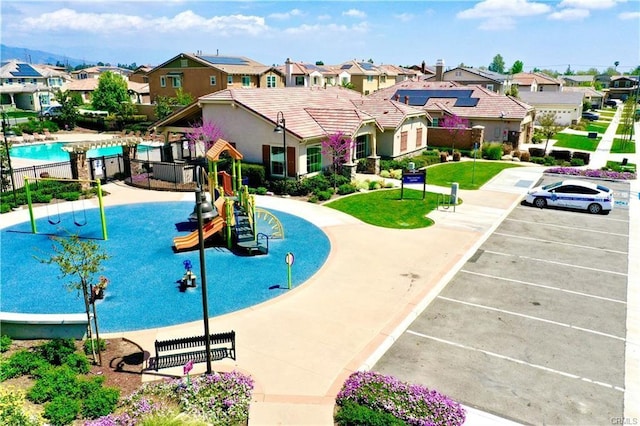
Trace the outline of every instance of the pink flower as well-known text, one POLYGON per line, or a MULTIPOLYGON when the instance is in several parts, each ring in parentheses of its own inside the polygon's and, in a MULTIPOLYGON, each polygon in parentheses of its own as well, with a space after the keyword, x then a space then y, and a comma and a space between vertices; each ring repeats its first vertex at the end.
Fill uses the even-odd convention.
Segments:
POLYGON ((193 368, 193 360, 190 360, 184 365, 183 370, 183 374, 187 375, 193 368))

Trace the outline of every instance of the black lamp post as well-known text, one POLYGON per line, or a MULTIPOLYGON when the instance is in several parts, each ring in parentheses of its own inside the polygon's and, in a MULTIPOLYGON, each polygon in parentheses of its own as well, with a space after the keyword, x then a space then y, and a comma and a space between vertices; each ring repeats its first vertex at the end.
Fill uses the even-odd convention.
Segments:
POLYGON ((278 111, 276 119, 276 126, 274 129, 274 133, 282 133, 283 137, 283 150, 284 165, 283 172, 285 179, 287 176, 287 163, 286 140, 286 127, 284 115, 282 111, 278 111))
POLYGON ((7 119, 7 115, 5 111, 2 111, 2 128, 4 145, 6 153, 7 159, 8 169, 11 182, 12 190, 14 201, 15 207, 17 207, 17 199, 16 195, 12 164, 11 165, 10 149, 7 138, 7 130, 8 124, 7 119))

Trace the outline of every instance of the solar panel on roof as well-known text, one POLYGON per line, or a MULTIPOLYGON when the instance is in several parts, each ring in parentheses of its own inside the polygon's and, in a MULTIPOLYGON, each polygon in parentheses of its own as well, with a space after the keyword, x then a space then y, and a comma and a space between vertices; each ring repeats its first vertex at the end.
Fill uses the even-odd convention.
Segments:
POLYGON ((341 68, 341 69, 346 70, 346 69, 350 69, 352 65, 348 64, 344 64, 346 65, 342 65, 341 68))
POLYGON ((213 64, 226 65, 244 65, 248 64, 248 61, 244 59, 236 57, 214 56, 198 56, 202 59, 213 64))
POLYGON ((456 99, 454 106, 457 107, 475 107, 480 99, 471 97, 473 90, 429 90, 423 89, 415 90, 405 89, 396 91, 392 99, 396 99, 400 102, 404 102, 406 97, 408 97, 408 104, 412 106, 422 106, 426 104, 430 98, 441 98, 456 99))
POLYGON ((374 70, 374 68, 373 64, 366 62, 362 63, 359 63, 359 64, 364 70, 369 71, 374 70))
POLYGON ((9 73, 15 77, 37 77, 41 76, 41 74, 28 64, 17 64, 17 70, 9 73))

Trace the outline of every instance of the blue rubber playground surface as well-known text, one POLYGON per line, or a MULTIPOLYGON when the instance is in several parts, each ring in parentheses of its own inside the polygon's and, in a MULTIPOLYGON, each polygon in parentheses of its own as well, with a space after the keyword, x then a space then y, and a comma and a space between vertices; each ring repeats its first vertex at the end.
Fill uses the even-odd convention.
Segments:
MULTIPOLYGON (((101 332, 121 332, 168 326, 202 319, 202 302, 200 276, 199 250, 175 253, 172 248, 173 238, 187 233, 189 214, 193 211, 194 202, 161 202, 108 207, 105 211, 109 240, 103 241, 98 208, 59 214, 49 207, 50 218, 61 221, 53 226, 46 217, 36 221, 38 234, 32 234, 29 221, 1 229, 1 257, 0 310, 7 312, 38 313, 84 313, 82 296, 77 292, 68 290, 65 284, 72 281, 73 277, 61 279, 58 266, 43 264, 36 258, 47 259, 53 254, 51 235, 62 236, 77 234, 82 238, 93 238, 111 258, 103 263, 105 269, 100 273, 110 280, 104 299, 96 302, 101 332), (197 278, 197 287, 181 291, 179 282, 185 271, 183 264, 184 260, 190 260, 197 278), (76 226, 74 222, 84 223, 86 217, 86 226, 76 226)), ((213 317, 247 308, 288 292, 286 254, 291 251, 296 258, 292 268, 292 288, 305 282, 323 266, 330 252, 330 241, 320 228, 301 218, 281 211, 270 210, 282 223, 285 239, 269 239, 269 254, 261 256, 239 256, 220 246, 208 247, 205 252, 209 317, 213 317)), ((269 234, 271 229, 266 223, 258 222, 258 231, 269 234)))

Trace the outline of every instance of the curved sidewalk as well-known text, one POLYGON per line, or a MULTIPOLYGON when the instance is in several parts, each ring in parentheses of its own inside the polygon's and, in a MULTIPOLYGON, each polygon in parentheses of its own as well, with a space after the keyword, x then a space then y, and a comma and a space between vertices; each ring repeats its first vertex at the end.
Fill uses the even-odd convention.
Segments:
MULTIPOLYGON (((434 211, 431 215, 437 223, 429 228, 410 230, 378 228, 326 207, 279 197, 257 197, 259 207, 281 210, 301 216, 322 228, 331 240, 331 252, 325 265, 306 283, 277 298, 250 308, 210 319, 211 331, 236 330, 237 361, 225 360, 212 364, 215 370, 239 370, 251 375, 256 385, 250 412, 250 425, 332 425, 335 398, 345 379, 356 370, 368 368, 393 340, 405 322, 414 318, 438 292, 457 269, 520 200, 527 187, 535 183, 541 172, 540 168, 517 168, 503 173, 479 191, 460 191, 463 202, 456 210, 434 211)), ((202 321, 172 327, 111 335, 107 337, 124 336, 154 355, 154 340, 202 333, 202 321)), ((182 367, 177 367, 156 373, 149 370, 142 380, 154 380, 167 375, 182 376, 182 367)), ((112 203, 123 197, 138 200, 138 191, 114 188, 112 203)), ((205 372, 205 364, 196 364, 194 373, 205 372)), ((438 192, 448 192, 447 188, 438 188, 438 192)))

